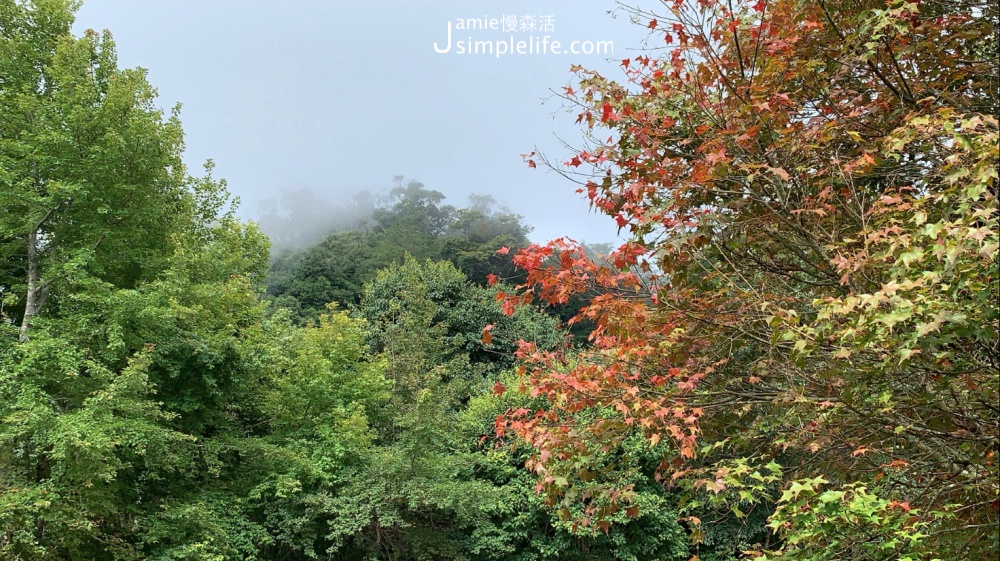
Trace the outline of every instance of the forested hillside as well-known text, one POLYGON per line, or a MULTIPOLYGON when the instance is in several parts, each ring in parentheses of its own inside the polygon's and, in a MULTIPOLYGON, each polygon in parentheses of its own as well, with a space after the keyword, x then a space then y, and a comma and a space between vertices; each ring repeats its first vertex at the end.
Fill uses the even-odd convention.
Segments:
MULTIPOLYGON (((577 67, 578 82, 564 91, 592 141, 555 168, 587 177, 580 192, 621 227, 627 242, 615 251, 566 239, 533 245, 530 226, 487 194, 472 196, 464 209, 416 180, 358 196, 326 217, 314 199, 277 201, 259 223, 240 221, 224 180, 186 168, 180 110, 163 111, 144 70, 120 68, 110 33, 71 34, 75 2, 0 0, 0 560, 382 560, 637 561, 998 559, 1000 381, 997 175, 1000 90, 997 5, 984 2, 679 2, 628 11, 657 46, 621 62, 622 82, 577 67)), ((529 167, 548 161, 530 153, 529 167)))
MULTIPOLYGON (((389 191, 380 205, 375 202, 376 197, 368 193, 359 194, 360 203, 324 209, 323 214, 329 213, 329 220, 315 215, 300 216, 302 212, 291 202, 262 217, 262 225, 272 238, 287 242, 287 247, 277 249, 271 269, 268 290, 279 306, 293 310, 299 319, 315 318, 329 302, 358 303, 364 283, 372 281, 379 270, 401 262, 407 254, 418 260, 445 260, 451 262, 470 280, 485 286, 489 275, 514 281, 520 278, 512 263, 513 254, 509 250, 528 246, 531 227, 523 223, 521 217, 497 206, 495 200, 487 195, 471 195, 469 207, 459 208, 444 203, 445 197, 440 192, 428 189, 414 179, 404 187, 401 179, 398 185, 389 191), (298 225, 314 222, 329 222, 327 234, 312 244, 296 244, 294 237, 281 235, 298 225), (346 223, 337 223, 337 217, 351 217, 346 223), (497 252, 503 248, 508 248, 503 254, 497 252)), ((294 193, 294 199, 311 198, 308 194, 294 193)))

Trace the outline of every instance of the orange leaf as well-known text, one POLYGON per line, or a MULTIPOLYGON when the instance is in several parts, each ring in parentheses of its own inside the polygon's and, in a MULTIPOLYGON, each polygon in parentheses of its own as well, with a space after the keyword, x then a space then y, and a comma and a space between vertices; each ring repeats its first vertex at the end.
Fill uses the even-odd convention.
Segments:
POLYGON ((783 180, 787 182, 790 178, 790 174, 782 168, 777 168, 769 167, 768 170, 769 171, 783 180))

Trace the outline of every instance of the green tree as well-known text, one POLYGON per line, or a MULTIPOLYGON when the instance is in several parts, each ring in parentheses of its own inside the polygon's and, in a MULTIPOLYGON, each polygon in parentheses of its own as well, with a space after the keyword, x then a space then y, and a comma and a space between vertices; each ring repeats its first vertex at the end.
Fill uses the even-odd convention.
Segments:
POLYGON ((293 328, 281 314, 268 315, 263 293, 268 261, 268 240, 254 227, 234 220, 223 182, 189 177, 180 160, 182 132, 176 114, 166 118, 154 105, 154 93, 140 70, 118 70, 110 34, 69 35, 75 3, 2 1, 0 9, 0 282, 4 286, 0 330, 0 558, 15 560, 60 559, 248 559, 284 556, 308 558, 327 533, 321 524, 309 529, 298 523, 374 438, 366 417, 388 394, 379 364, 367 359, 363 324, 336 312, 306 331, 293 328))
MULTIPOLYGON (((189 501, 212 485, 232 451, 221 443, 258 417, 255 394, 263 381, 258 364, 261 359, 263 305, 258 301, 259 285, 252 277, 263 273, 266 262, 266 241, 260 233, 226 219, 197 235, 177 235, 167 267, 137 288, 121 288, 81 273, 72 292, 62 294, 58 310, 50 307, 33 327, 30 338, 20 343, 10 327, 0 348, 0 418, 4 419, 0 434, 0 499, 4 504, 0 547, 6 559, 93 559, 142 557, 144 537, 160 517, 193 505, 189 501)), ((200 522, 191 518, 189 530, 200 522)))
POLYGON ((281 347, 272 366, 268 385, 261 397, 262 418, 251 437, 237 444, 244 458, 228 487, 236 491, 228 498, 229 506, 245 505, 246 518, 266 529, 266 539, 258 543, 257 553, 264 559, 282 558, 303 559, 326 555, 337 547, 336 530, 337 518, 341 513, 333 505, 358 469, 362 468, 378 435, 369 420, 383 409, 392 385, 384 375, 384 361, 372 360, 366 352, 366 327, 362 321, 351 319, 345 312, 332 309, 314 326, 294 329, 284 320, 279 321, 280 329, 273 333, 281 347))
POLYGON ((474 365, 496 365, 504 368, 512 365, 519 340, 531 341, 541 349, 549 350, 564 342, 556 320, 531 308, 524 308, 511 315, 504 314, 496 298, 501 287, 483 287, 472 283, 465 274, 448 261, 428 261, 421 263, 416 258, 408 256, 401 265, 380 271, 374 280, 365 286, 365 292, 358 305, 356 312, 371 323, 373 347, 379 352, 389 347, 396 337, 392 330, 399 318, 414 302, 412 293, 424 294, 432 304, 432 324, 437 326, 451 351, 466 354, 474 365))
POLYGON ((334 532, 349 551, 367 552, 379 559, 464 559, 463 528, 475 523, 482 498, 489 496, 489 487, 474 477, 470 452, 461 448, 454 418, 468 397, 473 380, 482 367, 474 367, 456 340, 447 336, 447 326, 441 322, 442 293, 464 288, 468 281, 448 263, 420 265, 410 257, 402 266, 380 272, 378 278, 366 288, 362 309, 378 310, 371 320, 387 378, 392 382, 391 397, 372 421, 378 432, 377 446, 368 452, 365 465, 352 476, 334 503, 341 514, 334 520, 334 532))
POLYGON ((496 251, 501 247, 516 248, 526 246, 532 228, 523 224, 521 216, 512 213, 504 208, 497 208, 496 202, 490 195, 473 195, 469 197, 470 203, 469 207, 457 210, 449 227, 440 257, 451 262, 471 280, 479 285, 486 285, 490 274, 510 282, 516 282, 520 277, 520 273, 513 265, 509 254, 501 254, 496 251))
POLYGON ((51 0, 24 4, 7 0, 0 4, 0 76, 0 115, 0 186, 4 192, 0 222, 0 283, 8 286, 5 313, 21 326, 20 340, 28 339, 33 322, 85 273, 120 286, 132 286, 162 265, 161 242, 174 227, 174 218, 191 212, 181 160, 182 134, 175 112, 167 119, 153 104, 155 95, 142 70, 119 70, 111 35, 89 32, 79 40, 69 36, 73 4, 51 0))

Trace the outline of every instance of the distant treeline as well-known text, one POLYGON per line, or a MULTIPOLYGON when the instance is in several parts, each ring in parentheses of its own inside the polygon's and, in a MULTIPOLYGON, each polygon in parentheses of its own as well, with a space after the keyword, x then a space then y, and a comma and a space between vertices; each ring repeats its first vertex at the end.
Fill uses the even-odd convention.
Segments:
POLYGON ((271 268, 268 292, 279 306, 292 310, 298 320, 316 319, 330 301, 352 306, 359 301, 364 283, 373 280, 378 270, 402 262, 407 254, 420 261, 429 259, 449 261, 476 284, 486 285, 488 273, 515 283, 519 274, 511 261, 514 252, 497 253, 503 246, 513 250, 527 245, 531 227, 523 223, 523 218, 500 206, 489 195, 470 195, 468 208, 458 208, 444 203, 445 196, 413 180, 404 185, 399 177, 397 186, 381 197, 363 191, 353 196, 346 204, 335 206, 308 190, 285 193, 279 200, 267 203, 260 219, 261 228, 271 237, 275 253, 271 268), (304 235, 297 235, 299 225, 304 235))

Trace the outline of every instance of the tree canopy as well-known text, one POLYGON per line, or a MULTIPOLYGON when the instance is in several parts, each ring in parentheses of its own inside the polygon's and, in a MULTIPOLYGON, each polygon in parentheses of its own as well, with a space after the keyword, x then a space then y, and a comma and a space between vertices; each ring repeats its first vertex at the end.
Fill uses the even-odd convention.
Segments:
POLYGON ((297 318, 304 320, 313 319, 324 310, 326 303, 333 301, 346 305, 357 305, 365 283, 373 280, 380 269, 402 263, 407 255, 420 260, 433 259, 450 261, 466 276, 478 285, 486 285, 489 275, 516 280, 519 274, 511 261, 513 253, 499 254, 497 249, 526 247, 531 228, 522 222, 522 217, 500 207, 491 196, 471 195, 469 207, 457 209, 444 203, 444 194, 427 188, 415 180, 404 185, 400 184, 389 192, 385 201, 372 207, 370 216, 351 205, 330 215, 328 234, 314 245, 284 251, 276 254, 270 271, 269 292, 278 304, 293 310, 297 318), (341 215, 350 216, 358 224, 349 228, 337 229, 341 215))
POLYGON ((547 399, 537 410, 510 412, 497 429, 513 429, 537 449, 530 462, 553 500, 571 504, 586 496, 584 517, 600 519, 610 510, 594 497, 625 506, 635 503, 632 488, 606 484, 587 475, 609 466, 601 453, 638 433, 662 455, 657 476, 685 494, 688 507, 739 517, 763 503, 777 540, 744 547, 763 559, 995 558, 997 535, 998 314, 997 225, 998 10, 994 2, 854 2, 775 0, 756 3, 678 0, 653 11, 632 10, 661 49, 621 61, 622 82, 579 67, 579 85, 564 92, 581 109, 577 120, 593 132, 593 141, 561 165, 588 178, 582 192, 630 236, 607 263, 594 263, 569 239, 528 247, 514 261, 529 273, 522 291, 507 298, 513 304, 537 299, 559 304, 584 291, 600 292, 577 316, 595 321, 591 348, 581 353, 544 353, 525 343, 521 353, 524 390, 547 399))
POLYGON ((299 194, 273 203, 261 229, 237 218, 224 181, 186 169, 178 110, 163 112, 143 69, 119 69, 110 33, 70 34, 76 2, 0 0, 0 558, 14 560, 493 560, 520 561, 997 559, 1000 433, 998 166, 998 6, 971 1, 671 0, 655 11, 627 10, 649 33, 648 50, 622 61, 620 82, 577 66, 578 83, 563 92, 591 139, 558 168, 582 177, 581 193, 619 225, 628 240, 614 251, 563 239, 532 246, 523 219, 479 194, 462 209, 414 180, 380 197, 362 193, 328 223, 320 201, 299 194))

